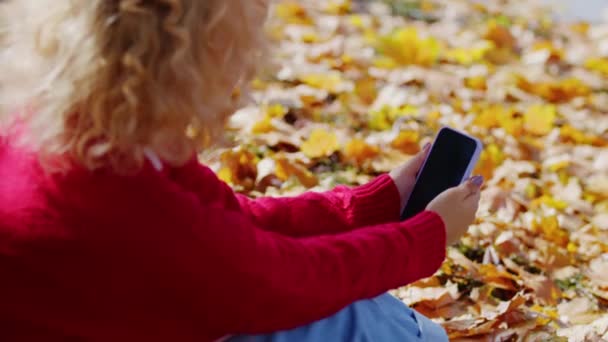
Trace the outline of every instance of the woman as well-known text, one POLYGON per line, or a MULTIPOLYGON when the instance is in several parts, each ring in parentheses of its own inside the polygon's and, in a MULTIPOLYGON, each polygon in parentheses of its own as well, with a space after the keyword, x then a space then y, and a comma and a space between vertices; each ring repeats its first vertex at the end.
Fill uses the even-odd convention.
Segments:
POLYGON ((474 219, 482 179, 478 177, 439 196, 425 212, 403 223, 398 220, 428 147, 408 164, 359 188, 340 187, 325 194, 308 193, 296 198, 251 200, 236 194, 196 159, 197 153, 209 147, 220 137, 227 114, 233 110, 232 92, 253 74, 264 44, 262 30, 268 4, 263 0, 89 0, 8 0, 0 11, 0 100, 3 125, 0 152, 0 341, 211 341, 219 339, 298 340, 432 339, 446 333, 383 292, 433 274, 444 260, 446 244, 456 242, 474 219))

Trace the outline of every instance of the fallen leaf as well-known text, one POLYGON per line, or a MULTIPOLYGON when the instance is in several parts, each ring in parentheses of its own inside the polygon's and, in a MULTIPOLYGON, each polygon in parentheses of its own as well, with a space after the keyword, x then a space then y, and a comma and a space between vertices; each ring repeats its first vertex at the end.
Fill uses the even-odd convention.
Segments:
POLYGON ((363 165, 367 161, 371 160, 379 155, 379 149, 375 146, 370 145, 361 139, 353 139, 346 144, 344 148, 343 155, 345 160, 359 166, 363 165))
POLYGON ((286 181, 293 177, 295 177, 301 184, 307 188, 311 188, 318 185, 318 180, 315 175, 308 170, 302 166, 295 163, 291 162, 286 158, 278 155, 275 159, 276 165, 276 176, 283 181, 286 181))
POLYGON ((551 105, 534 105, 529 107, 524 116, 524 127, 529 133, 537 135, 546 135, 554 128, 554 124, 556 119, 557 113, 555 106, 551 105))
POLYGON ((333 133, 320 129, 316 129, 311 133, 310 137, 306 141, 302 143, 301 148, 302 152, 307 156, 311 158, 315 158, 326 157, 330 155, 334 152, 338 150, 339 146, 337 136, 333 133))
POLYGON ((433 65, 438 59, 440 52, 439 42, 431 37, 425 38, 421 38, 416 28, 411 27, 397 29, 388 34, 378 38, 377 48, 382 57, 376 60, 376 65, 380 67, 393 68, 402 65, 407 65, 414 64, 428 66, 433 65))

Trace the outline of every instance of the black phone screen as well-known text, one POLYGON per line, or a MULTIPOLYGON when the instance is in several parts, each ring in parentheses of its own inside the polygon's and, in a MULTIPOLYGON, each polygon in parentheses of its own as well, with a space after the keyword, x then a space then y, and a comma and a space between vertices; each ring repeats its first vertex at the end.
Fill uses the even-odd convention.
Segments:
POLYGON ((464 176, 475 153, 477 145, 476 141, 467 136, 450 129, 442 129, 435 140, 426 162, 419 174, 418 179, 415 185, 405 208, 402 214, 402 220, 408 219, 423 211, 432 200, 447 189, 460 185, 464 176))

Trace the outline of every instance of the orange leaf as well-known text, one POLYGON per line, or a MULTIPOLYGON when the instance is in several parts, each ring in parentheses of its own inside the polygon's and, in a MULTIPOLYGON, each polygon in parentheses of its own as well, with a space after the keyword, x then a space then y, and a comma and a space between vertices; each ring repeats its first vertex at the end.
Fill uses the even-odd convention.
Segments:
POLYGON ((475 173, 483 176, 487 179, 491 179, 493 175, 494 171, 505 159, 504 153, 501 151, 500 147, 495 144, 489 144, 484 150, 481 155, 480 160, 476 168, 475 173))
POLYGON ((294 176, 304 187, 310 188, 318 185, 318 180, 315 175, 304 167, 298 164, 291 162, 283 156, 279 156, 275 158, 276 164, 276 177, 283 181, 286 181, 294 176))
POLYGON ((359 166, 363 164, 367 160, 375 158, 379 153, 379 149, 375 146, 367 144, 364 140, 358 139, 354 139, 347 143, 344 149, 343 153, 345 160, 353 163, 359 166))
POLYGON ((412 155, 418 153, 420 150, 419 142, 421 137, 417 131, 401 131, 395 140, 392 141, 391 146, 396 149, 406 154, 412 155))

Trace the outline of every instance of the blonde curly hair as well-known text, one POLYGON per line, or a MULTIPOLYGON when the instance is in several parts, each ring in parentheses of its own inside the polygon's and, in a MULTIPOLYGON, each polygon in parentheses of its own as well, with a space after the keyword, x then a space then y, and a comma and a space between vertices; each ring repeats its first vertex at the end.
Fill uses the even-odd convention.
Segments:
POLYGON ((222 133, 225 120, 234 109, 234 89, 251 78, 259 61, 264 45, 263 25, 266 18, 268 0, 8 0, 0 3, 0 116, 5 124, 24 122, 26 127, 25 141, 43 156, 65 155, 90 169, 109 166, 120 172, 136 169, 142 165, 146 151, 151 150, 169 164, 180 165, 211 144, 222 133))

